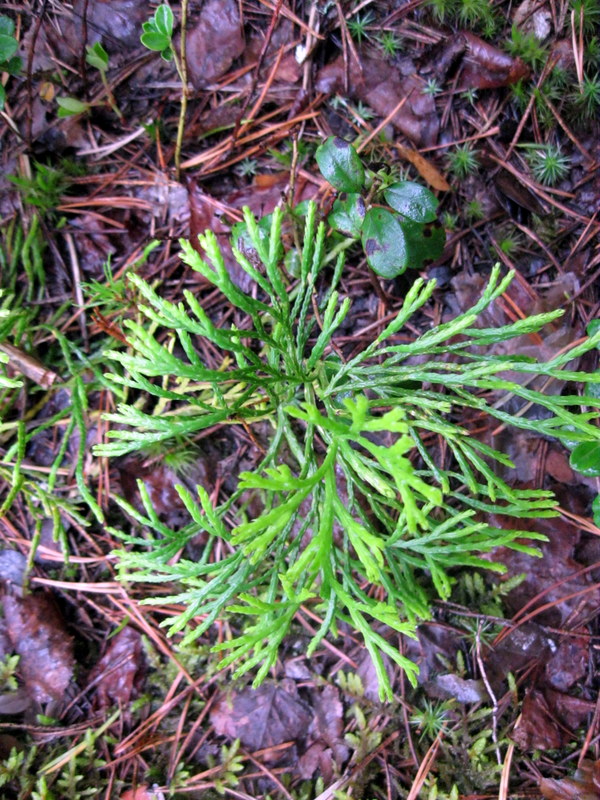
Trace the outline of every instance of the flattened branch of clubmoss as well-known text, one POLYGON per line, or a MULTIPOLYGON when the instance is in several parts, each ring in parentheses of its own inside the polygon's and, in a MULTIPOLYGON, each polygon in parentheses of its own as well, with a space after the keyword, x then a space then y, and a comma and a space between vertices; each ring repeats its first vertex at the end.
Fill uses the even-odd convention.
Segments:
POLYGON ((237 664, 236 676, 256 668, 256 685, 276 661, 280 643, 302 605, 308 604, 323 621, 307 650, 312 653, 324 636, 346 621, 360 632, 375 664, 383 697, 391 697, 391 685, 382 661, 384 653, 415 679, 417 668, 400 654, 390 630, 410 634, 419 620, 429 616, 428 581, 443 599, 449 596, 454 568, 464 566, 503 570, 481 556, 501 545, 536 555, 536 550, 522 541, 544 538, 535 533, 519 531, 519 519, 554 516, 555 500, 549 491, 512 489, 495 471, 494 464, 511 465, 508 457, 474 438, 456 423, 464 409, 475 409, 509 425, 571 442, 597 441, 596 412, 580 413, 581 405, 598 408, 593 397, 544 395, 506 377, 544 375, 572 381, 592 380, 587 374, 565 370, 565 365, 599 343, 600 332, 544 364, 527 357, 484 354, 485 346, 538 330, 563 312, 538 315, 496 329, 476 328, 477 317, 512 281, 495 267, 479 303, 453 320, 434 327, 408 344, 397 345, 392 338, 430 297, 436 282, 415 281, 397 317, 360 353, 344 363, 328 347, 351 304, 336 291, 344 263, 340 255, 328 289, 318 297, 314 290, 328 252, 324 223, 316 224, 316 207, 311 204, 307 215, 299 278, 295 283, 282 267, 281 210, 275 210, 268 238, 245 208, 245 225, 261 270, 234 248, 238 262, 257 284, 258 298, 241 291, 230 279, 214 236, 208 232, 201 239, 207 262, 184 241, 182 258, 224 294, 230 304, 248 315, 249 329, 215 326, 194 296, 185 292, 186 305, 168 302, 137 276, 132 279, 147 304, 140 307, 150 325, 126 322, 131 351, 111 354, 119 365, 111 379, 146 396, 148 411, 126 403, 105 418, 115 424, 108 443, 95 449, 98 455, 119 456, 161 442, 179 441, 211 426, 269 420, 274 434, 257 471, 241 473, 237 491, 214 509, 206 490, 199 486, 196 498, 181 486, 177 489, 192 518, 186 527, 173 531, 160 521, 141 482, 144 513, 118 501, 146 532, 113 531, 128 545, 119 555, 123 578, 153 584, 178 582, 181 591, 144 602, 181 604, 185 609, 166 623, 170 634, 185 632, 184 642, 195 641, 218 619, 232 615, 240 635, 213 648, 227 653, 222 666, 237 664), (498 398, 509 394, 547 409, 551 416, 534 420, 505 412, 498 398), (224 354, 218 368, 206 366, 195 343, 203 336, 224 354), (173 559, 202 530, 208 541, 200 560, 173 559), (515 529, 497 529, 486 521, 492 513, 515 518, 515 529), (452 460, 440 465, 430 441, 442 436, 452 460), (250 518, 242 496, 250 491, 259 499, 263 512, 250 518), (343 476, 348 501, 339 499, 338 474, 343 476), (150 399, 155 398, 161 413, 152 413, 150 399))

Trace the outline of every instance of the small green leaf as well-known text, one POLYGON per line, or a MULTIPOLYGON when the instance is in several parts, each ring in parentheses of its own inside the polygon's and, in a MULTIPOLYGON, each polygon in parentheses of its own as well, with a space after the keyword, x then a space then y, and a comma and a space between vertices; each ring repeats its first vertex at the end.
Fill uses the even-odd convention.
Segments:
POLYGON ((109 59, 108 54, 100 42, 96 42, 93 46, 86 46, 86 62, 91 66, 101 71, 106 71, 108 68, 109 59))
POLYGON ((570 458, 570 466, 575 470, 585 476, 594 477, 600 476, 600 442, 594 441, 592 442, 583 442, 577 445, 572 452, 570 458))
POLYGON ((7 35, 3 33, 0 33, 0 62, 6 62, 13 56, 18 48, 18 42, 11 35, 7 35))
POLYGON ((170 45, 163 50, 162 50, 161 54, 161 58, 165 61, 170 62, 173 58, 173 51, 171 46, 170 45))
POLYGON ((356 151, 352 145, 338 137, 329 137, 317 150, 315 156, 320 170, 323 176, 336 190, 352 193, 358 193, 362 188, 364 183, 365 175, 362 162, 356 151))
POLYGON ((362 242, 366 255, 368 263, 375 272, 385 278, 392 278, 403 273, 408 265, 405 234, 396 216, 389 211, 381 208, 372 208, 366 213, 362 229, 362 242))
POLYGON ((384 195, 387 202, 392 208, 414 222, 425 223, 436 221, 436 213, 439 202, 429 189, 417 183, 409 181, 402 181, 392 185, 385 190, 384 195))
POLYGON ((5 101, 6 97, 5 89, 1 84, 0 87, 0 109, 4 108, 5 101))
POLYGON ((160 52, 170 48, 170 38, 163 33, 153 30, 152 31, 144 32, 140 38, 141 43, 149 50, 160 52))
POLYGON ((169 6, 165 4, 163 4, 156 9, 154 16, 154 21, 157 31, 163 33, 171 41, 173 30, 173 26, 174 20, 173 13, 169 6))
POLYGON ((88 104, 71 97, 57 97, 57 101, 59 108, 58 117, 65 117, 82 113, 85 113, 89 108, 88 104))
POLYGON ((595 498, 592 504, 592 508, 594 524, 600 527, 600 494, 595 497, 595 498))
POLYGON ((365 215, 365 204, 361 194, 350 193, 345 200, 338 199, 334 202, 332 211, 328 217, 328 224, 333 228, 349 236, 357 238, 360 236, 362 225, 365 215))
POLYGON ((407 254, 407 264, 409 268, 419 269, 440 257, 445 245, 445 231, 439 222, 428 223, 424 224, 408 221, 401 221, 400 225, 405 234, 407 254))

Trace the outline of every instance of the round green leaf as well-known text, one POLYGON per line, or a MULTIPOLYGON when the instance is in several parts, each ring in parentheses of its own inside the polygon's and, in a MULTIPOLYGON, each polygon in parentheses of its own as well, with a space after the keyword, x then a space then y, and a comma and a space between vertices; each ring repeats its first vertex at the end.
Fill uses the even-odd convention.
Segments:
POLYGON ((163 4, 156 9, 154 16, 155 25, 158 31, 165 34, 170 40, 172 36, 173 28, 173 13, 169 6, 165 4, 163 4))
POLYGON ((378 208, 371 208, 365 215, 362 228, 362 242, 369 265, 378 274, 386 278, 393 278, 403 273, 408 265, 405 234, 396 216, 386 209, 378 208))
POLYGON ((575 470, 583 475, 593 477, 600 476, 600 442, 595 441, 593 442, 584 442, 577 445, 572 452, 570 458, 570 466, 575 470))
POLYGON ((592 504, 592 508, 594 524, 600 527, 600 495, 597 495, 592 504))
POLYGON ((7 62, 14 54, 18 47, 18 43, 12 36, 0 33, 0 62, 7 62))
POLYGON ((12 36, 14 34, 15 26, 14 21, 6 15, 0 15, 0 34, 8 36, 12 36))
POLYGON ((352 193, 357 193, 362 189, 365 177, 364 168, 360 158, 352 145, 338 137, 329 137, 317 150, 315 155, 318 166, 323 176, 336 190, 352 193))
POLYGON ((391 207, 412 221, 423 223, 436 221, 436 213, 439 202, 429 189, 417 183, 409 181, 402 181, 392 185, 385 190, 384 195, 387 202, 391 207))
POLYGON ((362 225, 365 215, 365 205, 361 194, 351 193, 343 200, 338 199, 334 202, 332 211, 328 217, 328 224, 333 228, 349 236, 357 238, 360 236, 362 225))
POLYGON ((407 255, 407 266, 416 269, 420 269, 440 257, 445 245, 445 232, 441 224, 437 221, 423 224, 402 219, 399 223, 405 235, 407 255))
POLYGON ((163 33, 156 31, 149 31, 143 33, 140 38, 141 43, 150 50, 160 52, 170 47, 170 37, 168 37, 163 33))

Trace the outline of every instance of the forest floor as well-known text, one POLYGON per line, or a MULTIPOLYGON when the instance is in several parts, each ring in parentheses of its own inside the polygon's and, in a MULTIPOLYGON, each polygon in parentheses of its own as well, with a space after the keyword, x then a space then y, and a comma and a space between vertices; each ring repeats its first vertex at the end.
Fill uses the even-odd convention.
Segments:
MULTIPOLYGON (((187 105, 178 148, 182 84, 176 65, 140 44, 140 33, 155 7, 142 0, 29 0, 0 3, 0 44, 12 58, 12 37, 22 63, 1 64, 6 97, 0 116, 0 307, 0 351, 8 355, 7 376, 19 384, 0 388, 0 563, 0 796, 20 800, 94 797, 127 800, 216 797, 339 800, 537 798, 590 800, 600 797, 600 538, 591 509, 600 481, 573 471, 565 446, 525 431, 500 432, 495 443, 514 461, 513 484, 555 491, 560 515, 530 524, 547 538, 540 559, 505 550, 492 556, 506 565, 505 575, 459 569, 449 601, 434 601, 432 617, 401 645, 420 670, 417 688, 390 662, 394 701, 382 704, 370 656, 350 626, 327 638, 309 659, 304 653, 317 616, 298 614, 268 680, 253 690, 251 673, 234 682, 209 645, 228 633, 228 623, 218 622, 191 647, 159 625, 173 609, 140 604, 153 587, 118 581, 117 531, 136 527, 115 496, 141 510, 140 480, 163 524, 177 528, 189 520, 175 484, 202 484, 216 498, 242 457, 251 463, 257 442, 247 426, 218 427, 182 447, 105 460, 91 455, 109 428, 102 414, 115 408, 105 352, 128 344, 124 320, 137 319, 139 298, 126 276, 134 271, 175 302, 190 288, 211 316, 226 314, 223 297, 180 261, 178 241, 212 229, 224 247, 244 205, 259 217, 313 198, 326 213, 334 195, 315 164, 315 149, 331 134, 359 145, 367 165, 428 186, 437 195, 447 242, 442 255, 420 272, 438 282, 421 324, 449 319, 475 303, 494 262, 517 274, 490 314, 489 325, 502 325, 534 313, 564 308, 565 316, 528 345, 545 359, 581 338, 600 310, 600 0, 376 0, 208 0, 173 4, 175 53, 185 19, 187 105), (95 503, 110 524, 97 521, 95 503)), ((353 308, 336 346, 359 340, 400 308, 415 271, 387 281, 372 274, 358 245, 349 249, 341 285, 353 308)), ((246 291, 253 291, 244 272, 230 259, 231 276, 246 291)), ((598 369, 590 355, 580 369, 598 369)))

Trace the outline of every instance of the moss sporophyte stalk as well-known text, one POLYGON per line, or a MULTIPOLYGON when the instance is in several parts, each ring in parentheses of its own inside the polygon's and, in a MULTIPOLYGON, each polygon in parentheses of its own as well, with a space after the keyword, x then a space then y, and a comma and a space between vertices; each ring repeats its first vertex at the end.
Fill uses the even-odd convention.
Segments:
POLYGON ((173 603, 183 609, 163 623, 171 635, 182 633, 184 645, 206 635, 215 620, 228 618, 235 637, 212 648, 225 653, 221 666, 236 665, 235 676, 251 670, 258 685, 276 661, 281 642, 304 605, 322 621, 306 648, 309 655, 344 622, 359 632, 374 662, 383 699, 392 696, 384 655, 403 668, 414 683, 418 668, 401 654, 397 633, 413 635, 418 621, 429 618, 431 595, 448 598, 457 566, 503 571, 502 565, 484 556, 500 545, 539 556, 531 542, 544 537, 520 530, 520 520, 556 516, 554 495, 547 491, 513 487, 498 474, 497 466, 512 467, 509 457, 476 438, 461 421, 476 412, 479 429, 484 418, 568 443, 598 442, 598 399, 587 393, 544 394, 530 387, 537 375, 583 385, 598 378, 567 367, 600 342, 600 330, 544 363, 526 356, 491 353, 489 345, 538 331, 563 313, 561 309, 494 328, 476 327, 480 314, 507 289, 512 277, 495 266, 480 300, 472 308, 408 341, 397 336, 410 318, 430 300, 436 281, 415 280, 395 318, 360 352, 344 359, 332 345, 334 334, 350 311, 351 300, 338 292, 345 261, 341 253, 333 268, 324 265, 332 244, 312 202, 308 207, 295 278, 286 272, 281 231, 283 212, 276 208, 267 232, 245 208, 246 244, 232 243, 234 257, 256 286, 247 294, 232 282, 215 237, 209 230, 200 239, 205 261, 187 240, 181 243, 183 261, 220 291, 245 322, 243 330, 230 323, 214 324, 196 295, 185 290, 183 302, 169 302, 137 275, 131 276, 146 323, 125 321, 129 349, 111 352, 115 368, 110 378, 120 396, 135 398, 105 416, 112 425, 108 442, 95 449, 98 456, 116 457, 160 444, 169 447, 213 426, 259 424, 270 432, 258 467, 240 474, 237 489, 214 505, 206 488, 176 488, 189 514, 189 523, 175 530, 160 520, 141 481, 139 486, 144 512, 118 499, 134 521, 131 530, 112 530, 125 544, 118 554, 122 578, 149 584, 145 604, 173 603), (202 531, 206 543, 199 560, 186 554, 186 545, 202 531), (213 367, 203 361, 202 339, 222 356, 213 367), (508 411, 508 398, 545 412, 532 418, 524 410, 508 411), (495 527, 491 521, 498 513, 514 521, 509 529, 495 527))

